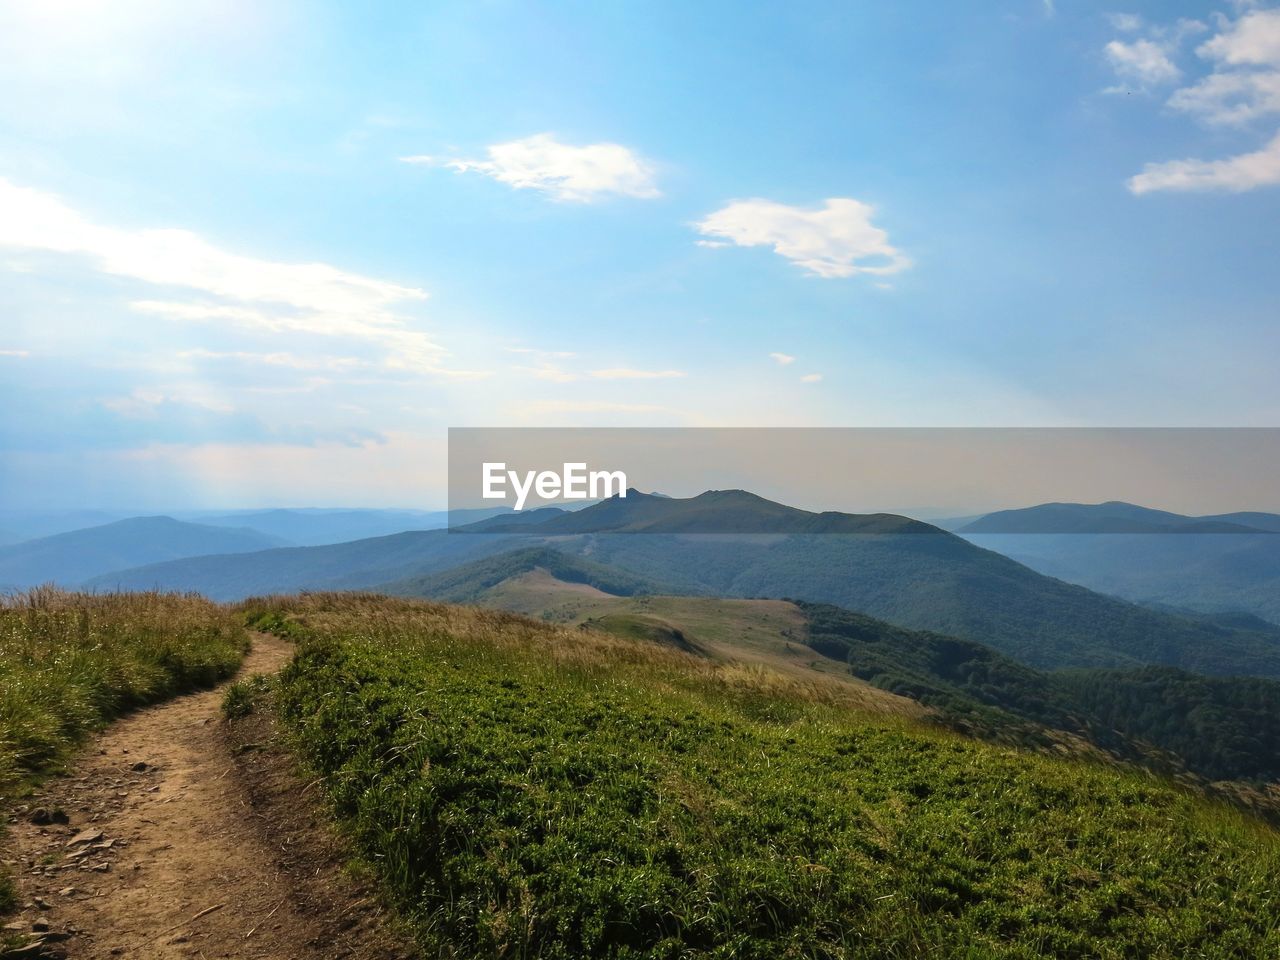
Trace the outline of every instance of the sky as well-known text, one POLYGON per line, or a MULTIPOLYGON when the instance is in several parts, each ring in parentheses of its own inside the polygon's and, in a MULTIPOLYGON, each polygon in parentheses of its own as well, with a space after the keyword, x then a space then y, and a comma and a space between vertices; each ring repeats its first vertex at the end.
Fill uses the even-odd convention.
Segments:
POLYGON ((1280 208, 1280 9, 1265 3, 908 2, 380 3, 106 0, 0 1, 0 474, 6 508, 166 509, 304 505, 443 506, 449 426, 1274 426, 1280 410, 1277 242, 1280 208))

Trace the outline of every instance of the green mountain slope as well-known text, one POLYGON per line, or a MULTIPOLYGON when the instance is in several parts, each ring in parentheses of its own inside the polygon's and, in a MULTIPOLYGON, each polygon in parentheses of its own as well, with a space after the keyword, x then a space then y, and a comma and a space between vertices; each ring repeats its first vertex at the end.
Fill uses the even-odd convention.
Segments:
POLYGON ((435 589, 430 596, 530 614, 633 638, 672 645, 725 662, 755 663, 796 676, 830 676, 833 665, 843 664, 852 676, 936 710, 945 724, 970 735, 1045 749, 1073 749, 1086 742, 1118 759, 1173 773, 1187 772, 1208 780, 1280 782, 1280 682, 1251 678, 1208 678, 1167 667, 1049 672, 1031 668, 982 644, 937 633, 905 629, 865 615, 824 604, 655 596, 652 585, 627 583, 608 593, 610 569, 544 548, 532 548, 478 561, 415 584, 417 589, 435 589), (822 656, 806 658, 795 655, 801 643, 822 656))
POLYGON ((280 712, 348 834, 415 929, 428 955, 772 960, 779 957, 1262 957, 1280 951, 1279 837, 1267 827, 1142 775, 982 743, 851 708, 765 671, 750 673, 655 644, 474 610, 372 597, 322 595, 274 602, 253 611, 255 622, 280 624, 300 641, 298 659, 283 675, 277 695, 280 712))
POLYGON ((392 595, 418 597, 461 603, 478 600, 490 589, 516 576, 537 569, 544 570, 560 582, 587 585, 610 595, 625 596, 665 592, 660 585, 624 571, 543 546, 514 550, 468 563, 437 573, 417 576, 380 586, 379 590, 392 595))
POLYGON ((621 535, 595 537, 577 549, 591 549, 591 559, 679 585, 684 592, 729 596, 791 597, 854 609, 903 626, 934 631, 982 642, 1027 664, 1039 667, 1121 667, 1153 662, 1209 674, 1280 676, 1280 643, 1270 632, 1234 628, 1145 608, 1039 574, 1007 558, 949 535, 795 536, 776 538, 738 538, 621 535))
POLYGON ((854 676, 940 710, 947 720, 966 732, 1045 744, 1041 726, 1076 734, 1121 758, 1165 769, 1183 768, 1209 780, 1280 782, 1280 682, 1255 678, 1209 678, 1171 668, 1150 666, 1131 670, 1083 670, 1048 672, 1033 670, 981 644, 927 632, 910 631, 837 607, 800 603, 808 621, 807 643, 827 657, 847 660, 854 676))

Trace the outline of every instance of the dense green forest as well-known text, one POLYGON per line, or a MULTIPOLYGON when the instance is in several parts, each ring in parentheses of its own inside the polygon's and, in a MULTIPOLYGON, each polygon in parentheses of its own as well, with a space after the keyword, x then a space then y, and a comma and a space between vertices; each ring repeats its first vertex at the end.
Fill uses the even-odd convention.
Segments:
POLYGON ((1280 682, 1254 678, 1210 678, 1167 667, 1057 671, 1037 671, 978 643, 929 632, 910 630, 834 606, 800 603, 809 621, 808 645, 826 656, 848 661, 851 673, 884 689, 916 699, 939 710, 947 722, 967 732, 998 739, 1042 741, 1041 726, 1076 733, 1126 759, 1153 761, 1166 767, 1172 753, 1189 771, 1212 780, 1272 781, 1280 778, 1280 682))

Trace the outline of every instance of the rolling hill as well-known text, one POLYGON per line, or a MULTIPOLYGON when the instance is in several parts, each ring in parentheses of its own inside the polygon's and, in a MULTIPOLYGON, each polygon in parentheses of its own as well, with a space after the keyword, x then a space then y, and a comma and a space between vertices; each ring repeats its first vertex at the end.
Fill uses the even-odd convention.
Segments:
POLYGON ((278 545, 315 546, 390 535, 407 531, 437 529, 447 526, 448 514, 442 511, 387 510, 381 509, 310 509, 297 508, 248 511, 210 515, 199 515, 198 522, 211 525, 250 528, 278 539, 278 545))
POLYGON ((751 663, 797 677, 848 675, 921 704, 947 725, 969 735, 1043 749, 1078 751, 1082 741, 1120 760, 1210 780, 1280 782, 1280 682, 1253 678, 1208 678, 1167 667, 1042 672, 982 644, 929 631, 911 630, 831 605, 779 600, 743 600, 653 595, 653 585, 617 580, 610 568, 541 547, 496 555, 411 584, 418 596, 465 602, 666 645, 721 662, 751 663))
POLYGON ((236 600, 257 594, 294 592, 298 590, 366 588, 410 575, 425 575, 511 547, 509 539, 499 536, 456 536, 445 530, 403 532, 388 536, 320 546, 283 548, 224 556, 200 556, 119 570, 85 581, 87 590, 143 590, 152 589, 200 592, 214 600, 236 600))
POLYGON ((0 547, 0 582, 18 587, 34 586, 49 582, 73 586, 111 570, 199 555, 232 554, 268 549, 279 544, 276 539, 252 530, 187 523, 163 516, 134 518, 0 547))
POLYGON ((1275 954, 1279 840, 1268 826, 1143 772, 983 743, 845 698, 859 686, 809 683, 684 651, 629 626, 620 635, 537 622, 502 613, 359 594, 261 600, 245 610, 252 624, 291 636, 299 651, 269 695, 315 785, 391 903, 400 907, 427 956, 698 958, 993 956, 1261 957, 1275 954))
POLYGON ((955 532, 963 534, 1154 534, 1252 534, 1280 532, 1280 515, 1261 513, 1236 513, 1207 516, 1188 516, 1118 501, 1097 504, 1047 503, 1027 508, 999 511, 984 515, 958 527, 955 532))
POLYGON ((738 598, 795 598, 857 610, 905 627, 930 630, 984 643, 1033 667, 1129 667, 1151 662, 1211 674, 1280 676, 1280 641, 1268 632, 1204 621, 1125 602, 1047 576, 928 524, 889 515, 816 514, 785 507, 740 491, 725 491, 682 500, 638 494, 607 500, 571 514, 552 512, 543 520, 513 527, 487 521, 472 533, 429 531, 327 546, 237 556, 188 559, 97 577, 91 586, 197 590, 219 599, 302 589, 363 589, 393 584, 403 593, 405 582, 503 552, 530 547, 548 547, 663 587, 662 592, 738 598))

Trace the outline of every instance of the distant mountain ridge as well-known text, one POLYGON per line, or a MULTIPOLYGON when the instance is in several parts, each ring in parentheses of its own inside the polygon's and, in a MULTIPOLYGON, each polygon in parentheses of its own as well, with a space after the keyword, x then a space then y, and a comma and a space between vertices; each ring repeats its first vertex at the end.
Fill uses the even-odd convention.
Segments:
POLYGON ((1025 508, 992 512, 959 527, 955 532, 963 534, 986 533, 1016 533, 1075 534, 1080 533, 1133 534, 1164 533, 1191 534, 1253 534, 1280 533, 1280 515, 1254 512, 1244 512, 1206 516, 1188 516, 1117 501, 1095 504, 1067 503, 1047 503, 1025 508))
POLYGON ((1280 514, 1241 512, 1195 518, 1123 504, 1046 504, 1020 511, 1000 511, 961 526, 957 532, 979 546, 996 551, 1045 574, 1138 602, 1168 605, 1211 613, 1246 612, 1280 625, 1280 520, 1280 514))
MULTIPOLYGON (((570 514, 552 509, 514 524, 504 518, 479 524, 474 533, 430 531, 321 547, 276 550, 237 557, 204 557, 158 564, 97 578, 89 584, 100 589, 155 587, 202 591, 217 599, 309 589, 372 589, 395 583, 397 588, 494 555, 532 547, 548 547, 636 579, 665 584, 664 592, 733 598, 790 598, 837 605, 909 628, 929 630, 981 642, 1034 667, 1119 667, 1159 664, 1205 673, 1280 677, 1280 640, 1269 632, 1228 626, 1142 607, 1042 575, 1017 562, 920 521, 889 515, 818 514, 797 510, 742 491, 720 491, 682 500, 640 495, 610 499, 570 514), (813 533, 786 532, 798 526, 813 533), (747 533, 731 536, 728 526, 747 533)), ((1195 538, 1145 537, 1149 540, 1190 540, 1195 538)), ((465 575, 449 589, 463 589, 465 575)))
POLYGON ((891 514, 850 514, 831 511, 816 513, 780 504, 744 490, 711 490, 690 498, 675 498, 628 489, 625 496, 615 496, 575 512, 545 513, 536 523, 513 514, 458 529, 462 532, 481 530, 488 532, 528 532, 534 529, 539 536, 558 536, 594 533, 634 533, 661 534, 711 533, 716 534, 945 533, 937 528, 923 522, 891 514))
POLYGON ((247 527, 278 538, 289 545, 315 546, 388 535, 414 530, 440 529, 448 524, 448 513, 444 511, 393 510, 385 509, 338 509, 285 508, 231 512, 219 515, 198 515, 197 522, 220 526, 247 527))
POLYGON ((203 555, 238 554, 278 546, 279 540, 253 530, 188 523, 164 516, 134 518, 0 547, 0 582, 15 587, 28 587, 50 582, 70 587, 113 569, 203 555))

